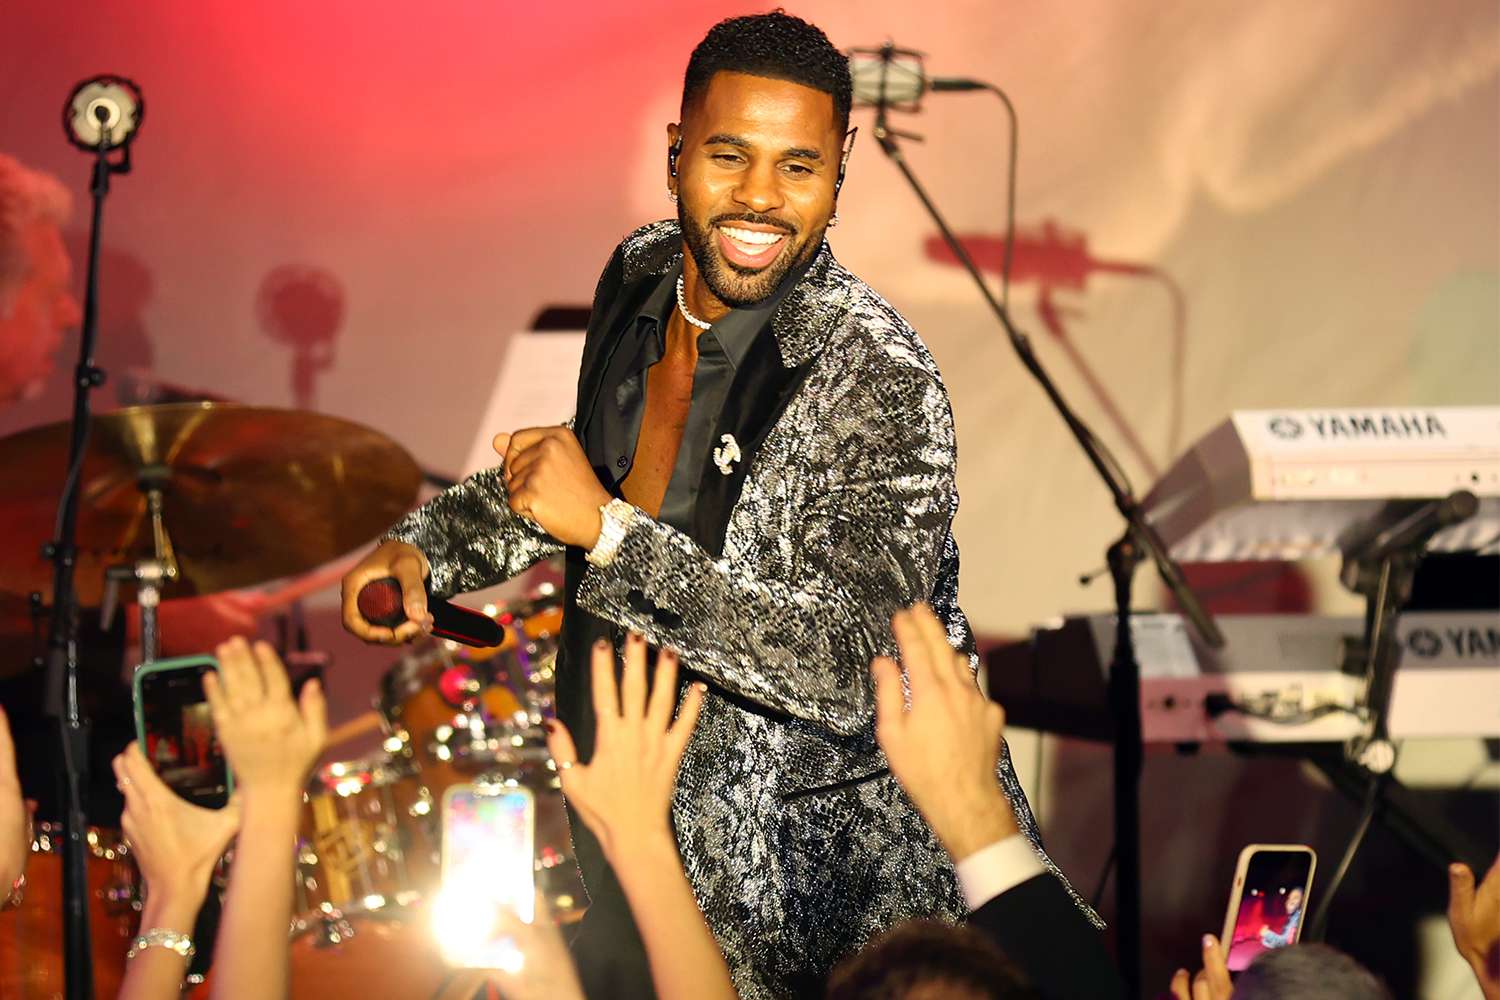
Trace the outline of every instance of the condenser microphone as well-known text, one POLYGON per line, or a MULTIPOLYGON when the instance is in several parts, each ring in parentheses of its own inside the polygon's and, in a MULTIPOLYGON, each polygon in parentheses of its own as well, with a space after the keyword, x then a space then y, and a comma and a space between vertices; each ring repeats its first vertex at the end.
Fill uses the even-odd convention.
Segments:
MULTIPOLYGON (((490 617, 478 611, 453 604, 445 600, 433 598, 428 590, 427 608, 433 620, 432 635, 474 647, 491 647, 500 645, 505 637, 505 630, 490 617)), ((357 606, 361 615, 373 625, 394 629, 408 620, 404 607, 402 588, 394 577, 385 577, 363 585, 357 597, 357 606)))
POLYGON ((915 110, 922 96, 929 91, 970 91, 988 89, 989 85, 983 82, 966 78, 928 76, 924 70, 921 53, 911 50, 898 49, 889 43, 884 47, 873 49, 854 49, 848 54, 854 106, 895 107, 915 110))

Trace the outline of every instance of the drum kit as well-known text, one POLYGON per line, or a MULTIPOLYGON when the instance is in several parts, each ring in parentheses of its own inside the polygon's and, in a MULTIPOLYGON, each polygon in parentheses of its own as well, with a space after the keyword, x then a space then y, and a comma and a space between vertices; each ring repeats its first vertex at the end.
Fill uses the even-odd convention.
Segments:
MULTIPOLYGON (((560 593, 545 584, 523 601, 493 611, 505 641, 482 651, 427 637, 406 650, 381 676, 371 711, 334 731, 331 742, 378 733, 378 750, 321 765, 306 789, 295 867, 296 914, 291 927, 294 989, 301 995, 370 997, 372 976, 402 995, 436 995, 448 980, 427 907, 442 887, 442 803, 449 788, 528 789, 535 799, 535 882, 559 922, 579 919, 587 902, 572 855, 558 777, 545 745, 543 722, 553 714, 553 672, 562 617, 560 593)), ((212 594, 303 574, 326 586, 333 576, 307 572, 371 541, 414 505, 422 477, 419 467, 401 447, 373 430, 323 414, 204 402, 133 407, 96 416, 80 474, 77 586, 84 607, 111 603, 111 579, 146 605, 144 579, 165 598, 212 594)), ((0 468, 7 469, 0 505, 0 617, 0 677, 36 670, 50 565, 42 556, 68 453, 68 424, 57 424, 0 439, 0 468)), ((61 892, 56 829, 39 822, 22 897, 0 916, 0 996, 43 997, 61 993, 61 892)), ((91 829, 90 903, 98 994, 114 996, 129 939, 137 930, 142 888, 127 845, 114 829, 91 829)), ((293 582, 282 590, 297 597, 316 586, 293 582)))

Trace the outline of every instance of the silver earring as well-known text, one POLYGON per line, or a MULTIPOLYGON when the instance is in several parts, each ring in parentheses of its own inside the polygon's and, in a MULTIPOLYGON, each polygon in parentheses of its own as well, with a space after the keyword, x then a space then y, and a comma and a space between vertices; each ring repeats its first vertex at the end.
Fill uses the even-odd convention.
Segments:
POLYGON ((840 219, 836 211, 827 224, 827 228, 833 228, 838 226, 840 219))
POLYGON ((673 190, 669 188, 668 191, 668 197, 671 202, 675 204, 678 202, 678 194, 673 190))

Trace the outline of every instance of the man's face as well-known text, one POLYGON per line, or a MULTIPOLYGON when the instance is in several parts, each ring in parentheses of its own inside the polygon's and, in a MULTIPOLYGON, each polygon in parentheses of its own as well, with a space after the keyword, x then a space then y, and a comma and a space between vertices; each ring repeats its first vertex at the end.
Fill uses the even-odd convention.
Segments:
POLYGON ((54 368, 54 355, 61 343, 63 331, 81 323, 81 308, 71 292, 71 267, 58 227, 50 222, 35 221, 23 230, 22 240, 30 263, 30 271, 17 292, 9 310, 0 310, 0 404, 17 400, 39 390, 54 368))
POLYGON ((1286 913, 1290 915, 1296 913, 1300 908, 1303 896, 1301 888, 1291 888, 1286 895, 1284 903, 1286 913))
POLYGON ((689 108, 680 129, 668 127, 669 145, 680 135, 683 141, 676 183, 679 219, 694 265, 714 296, 729 307, 749 305, 771 295, 789 271, 815 255, 835 206, 835 186, 843 137, 836 121, 832 95, 799 84, 740 73, 718 72, 699 100, 689 108))

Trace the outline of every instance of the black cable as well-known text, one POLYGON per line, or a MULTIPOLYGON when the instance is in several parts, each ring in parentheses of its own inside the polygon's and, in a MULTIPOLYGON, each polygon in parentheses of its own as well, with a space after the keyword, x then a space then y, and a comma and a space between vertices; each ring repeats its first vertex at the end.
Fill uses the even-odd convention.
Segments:
POLYGON ((1001 282, 1002 280, 1001 303, 1005 308, 1009 309, 1009 290, 1014 247, 1014 229, 1017 177, 1018 151, 1018 116, 1013 104, 1006 93, 996 85, 986 83, 985 88, 1000 99, 1007 112, 1009 127, 1009 138, 1006 205, 1001 282))
POLYGON ((1378 807, 1385 780, 1384 775, 1372 775, 1369 780, 1359 821, 1336 871, 1321 896, 1320 901, 1310 920, 1305 936, 1310 941, 1323 941, 1333 900, 1353 862, 1354 857, 1366 836, 1378 807))
POLYGON ((1103 866, 1091 899, 1091 905, 1097 912, 1110 876, 1117 858, 1117 845, 1113 844, 1103 866))

